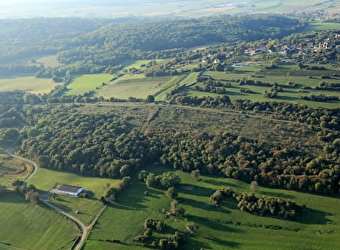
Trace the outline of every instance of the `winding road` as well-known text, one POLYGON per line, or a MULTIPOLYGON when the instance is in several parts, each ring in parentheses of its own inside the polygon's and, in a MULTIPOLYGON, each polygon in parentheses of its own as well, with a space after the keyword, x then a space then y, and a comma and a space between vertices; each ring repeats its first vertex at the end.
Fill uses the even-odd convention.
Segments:
MULTIPOLYGON (((96 217, 89 227, 86 227, 86 225, 78 219, 72 215, 66 212, 54 205, 48 202, 48 199, 50 195, 49 193, 47 194, 39 196, 39 200, 45 204, 47 206, 57 211, 76 223, 79 228, 81 229, 82 233, 81 239, 78 241, 76 245, 74 245, 73 250, 80 250, 83 246, 88 236, 89 232, 94 224, 104 210, 105 206, 96 217)), ((23 185, 26 185, 29 180, 35 175, 38 169, 38 165, 34 162, 30 160, 20 156, 15 155, 9 151, 7 150, 3 150, 5 153, 13 157, 29 163, 33 165, 33 170, 25 180, 23 185)))

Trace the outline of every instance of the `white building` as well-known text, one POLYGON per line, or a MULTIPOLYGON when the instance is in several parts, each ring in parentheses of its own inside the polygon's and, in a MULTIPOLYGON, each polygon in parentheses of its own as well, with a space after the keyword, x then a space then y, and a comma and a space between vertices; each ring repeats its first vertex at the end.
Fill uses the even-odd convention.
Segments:
POLYGON ((55 188, 55 192, 59 194, 62 194, 74 196, 78 196, 80 193, 84 191, 85 190, 81 187, 72 186, 66 185, 59 185, 55 188))

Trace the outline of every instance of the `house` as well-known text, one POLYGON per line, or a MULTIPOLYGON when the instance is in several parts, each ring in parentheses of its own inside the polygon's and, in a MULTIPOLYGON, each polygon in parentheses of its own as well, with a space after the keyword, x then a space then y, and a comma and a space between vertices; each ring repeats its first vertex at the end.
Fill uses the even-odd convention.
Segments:
POLYGON ((214 63, 213 61, 214 64, 218 64, 222 62, 218 59, 214 59, 214 63))
POLYGON ((82 192, 85 190, 81 187, 72 186, 68 185, 57 185, 55 189, 55 193, 60 194, 75 196, 77 196, 82 192))

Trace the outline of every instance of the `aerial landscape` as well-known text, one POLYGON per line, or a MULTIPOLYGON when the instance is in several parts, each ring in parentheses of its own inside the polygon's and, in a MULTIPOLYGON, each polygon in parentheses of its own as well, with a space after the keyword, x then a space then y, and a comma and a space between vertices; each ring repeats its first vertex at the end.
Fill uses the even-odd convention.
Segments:
POLYGON ((34 250, 171 249, 308 250, 337 250, 340 242, 340 2, 335 0, 286 1, 274 0, 169 0, 129 0, 2 0, 0 6, 0 250, 34 250))

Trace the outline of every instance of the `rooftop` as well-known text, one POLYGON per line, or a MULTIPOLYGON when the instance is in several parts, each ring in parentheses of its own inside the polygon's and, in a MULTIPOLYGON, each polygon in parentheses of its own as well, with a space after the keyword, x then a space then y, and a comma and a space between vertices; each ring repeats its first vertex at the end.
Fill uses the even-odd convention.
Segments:
POLYGON ((58 185, 56 188, 57 190, 67 192, 72 192, 76 193, 79 189, 82 189, 82 187, 73 186, 67 185, 58 185))

